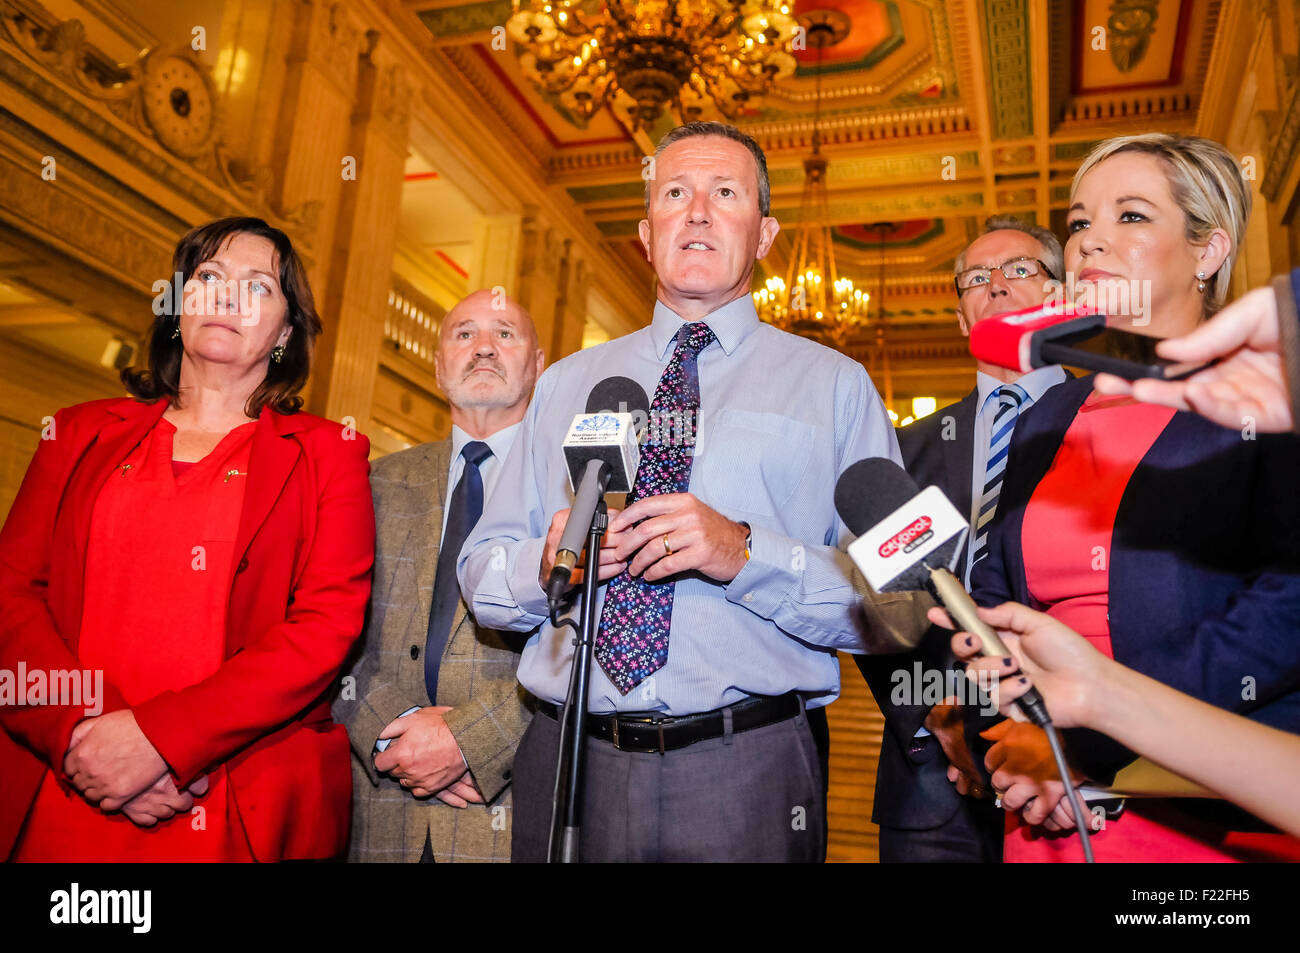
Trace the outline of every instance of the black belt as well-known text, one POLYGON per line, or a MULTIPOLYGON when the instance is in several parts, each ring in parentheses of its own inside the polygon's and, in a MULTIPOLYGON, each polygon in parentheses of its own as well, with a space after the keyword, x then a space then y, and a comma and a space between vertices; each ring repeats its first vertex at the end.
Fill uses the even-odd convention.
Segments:
MULTIPOLYGON (((724 711, 731 711, 732 732, 752 730, 789 719, 802 712, 801 696, 792 692, 781 696, 757 696, 721 709, 688 716, 667 716, 660 713, 622 713, 614 715, 587 714, 586 731, 589 736, 608 742, 621 751, 660 754, 724 735, 724 711)), ((556 705, 539 700, 539 711, 558 722, 560 710, 556 705)))

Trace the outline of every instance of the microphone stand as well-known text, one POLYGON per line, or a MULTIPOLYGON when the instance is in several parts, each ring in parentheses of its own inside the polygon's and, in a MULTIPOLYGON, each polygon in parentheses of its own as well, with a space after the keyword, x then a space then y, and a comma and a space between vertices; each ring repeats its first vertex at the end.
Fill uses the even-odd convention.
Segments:
POLYGON ((547 861, 554 863, 578 863, 582 782, 585 751, 587 704, 594 640, 597 628, 596 607, 600 542, 608 523, 607 509, 603 497, 598 502, 588 534, 582 591, 582 625, 576 625, 571 619, 557 620, 555 610, 551 612, 553 626, 568 625, 576 630, 575 648, 566 700, 560 716, 560 738, 547 861))

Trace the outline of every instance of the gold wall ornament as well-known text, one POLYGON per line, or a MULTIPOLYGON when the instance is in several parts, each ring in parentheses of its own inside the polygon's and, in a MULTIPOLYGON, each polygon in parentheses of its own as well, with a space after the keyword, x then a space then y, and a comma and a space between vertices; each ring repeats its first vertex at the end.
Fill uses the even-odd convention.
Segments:
POLYGON ((312 201, 286 210, 273 201, 273 173, 229 155, 217 133, 220 126, 220 97, 210 72, 189 47, 160 47, 144 51, 130 67, 119 67, 88 42, 82 22, 72 19, 45 26, 9 2, 0 1, 0 42, 7 39, 32 61, 77 92, 104 106, 111 114, 156 142, 168 153, 183 161, 187 176, 207 181, 182 190, 215 217, 238 213, 256 214, 286 228, 301 245, 309 261, 322 202, 312 201), (226 197, 212 191, 211 184, 226 189, 226 197), (232 206, 231 197, 246 207, 232 206))
POLYGON ((210 74, 189 55, 158 49, 146 54, 140 65, 140 102, 144 118, 156 139, 169 151, 182 158, 192 159, 211 147, 216 130, 216 89, 210 74))
POLYGON ((1109 36, 1109 48, 1112 61, 1121 72, 1129 72, 1142 60, 1148 49, 1158 15, 1158 0, 1116 0, 1110 6, 1110 14, 1107 24, 1109 36))
POLYGON ((652 126, 668 107, 684 122, 702 118, 711 105, 729 119, 735 119, 750 100, 768 91, 775 80, 794 74, 796 62, 789 49, 799 30, 788 2, 774 0, 513 0, 514 13, 507 24, 507 32, 523 50, 519 60, 524 73, 541 92, 558 95, 564 108, 587 120, 616 96, 631 100, 630 114, 636 129, 652 126))

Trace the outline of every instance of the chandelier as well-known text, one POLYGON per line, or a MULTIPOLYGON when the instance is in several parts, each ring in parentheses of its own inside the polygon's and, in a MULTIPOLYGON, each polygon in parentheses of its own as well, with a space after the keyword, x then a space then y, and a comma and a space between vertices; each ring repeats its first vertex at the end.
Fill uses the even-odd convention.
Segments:
POLYGON ((559 95, 562 106, 586 119, 621 94, 632 101, 630 112, 636 130, 653 124, 669 106, 683 123, 702 118, 711 102, 727 119, 735 119, 751 98, 767 92, 774 80, 793 74, 797 62, 787 49, 800 30, 784 0, 638 0, 513 0, 514 12, 507 24, 507 33, 526 50, 519 60, 526 76, 541 92, 559 95))
POLYGON ((753 296, 760 318, 780 328, 843 349, 851 332, 866 321, 870 295, 837 273, 831 230, 826 176, 828 161, 820 152, 821 63, 825 48, 841 41, 849 29, 848 19, 835 11, 822 11, 807 19, 807 41, 818 49, 816 93, 811 155, 803 160, 805 174, 799 223, 793 242, 786 279, 773 274, 753 296))

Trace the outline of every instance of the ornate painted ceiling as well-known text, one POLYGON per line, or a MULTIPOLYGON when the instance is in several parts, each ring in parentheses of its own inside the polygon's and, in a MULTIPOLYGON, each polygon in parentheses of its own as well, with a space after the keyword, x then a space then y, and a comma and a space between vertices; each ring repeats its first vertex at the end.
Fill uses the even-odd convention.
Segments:
MULTIPOLYGON (((954 257, 991 213, 1015 213, 1060 230, 1069 184, 1078 162, 1094 142, 1112 135, 1152 130, 1191 132, 1216 30, 1219 0, 795 0, 795 16, 836 9, 851 20, 850 34, 822 60, 822 132, 839 267, 882 300, 886 321, 869 328, 847 349, 871 365, 880 361, 879 340, 889 340, 893 374, 908 393, 925 386, 920 379, 907 382, 904 355, 920 358, 935 386, 969 386, 970 362, 955 323, 949 274, 954 257)), ((527 149, 544 160, 554 187, 566 189, 629 268, 648 269, 634 232, 642 211, 641 159, 675 122, 667 115, 653 128, 634 135, 629 119, 609 106, 586 123, 568 113, 555 97, 542 96, 525 78, 514 44, 493 43, 493 30, 511 17, 511 0, 406 0, 450 61, 527 149)), ((798 221, 804 158, 811 148, 817 53, 798 52, 798 69, 737 121, 765 147, 771 171, 774 213, 788 229, 765 264, 773 273, 784 273, 790 228, 798 221)))

